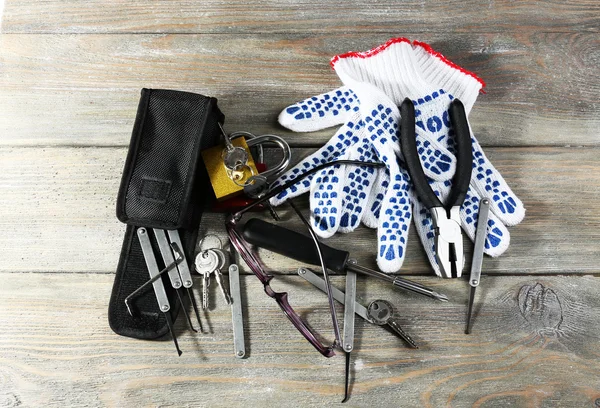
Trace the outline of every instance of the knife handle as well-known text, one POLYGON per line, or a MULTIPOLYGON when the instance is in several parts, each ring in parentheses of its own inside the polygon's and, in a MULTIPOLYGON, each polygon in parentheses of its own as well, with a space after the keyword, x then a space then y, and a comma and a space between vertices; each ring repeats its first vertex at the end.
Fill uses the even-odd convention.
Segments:
MULTIPOLYGON (((280 254, 298 261, 313 265, 321 265, 315 244, 312 238, 286 228, 272 224, 257 218, 252 218, 244 225, 242 234, 245 240, 251 244, 280 254)), ((349 253, 346 251, 336 249, 320 243, 320 248, 327 268, 339 273, 343 273, 345 271, 349 253)))

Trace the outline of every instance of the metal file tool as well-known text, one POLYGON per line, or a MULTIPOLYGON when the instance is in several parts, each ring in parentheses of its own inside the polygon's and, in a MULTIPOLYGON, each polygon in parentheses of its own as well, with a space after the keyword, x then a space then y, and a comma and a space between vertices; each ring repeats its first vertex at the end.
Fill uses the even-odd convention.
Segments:
POLYGON ((241 296, 239 276, 239 268, 236 263, 232 263, 229 267, 229 288, 232 300, 231 306, 233 331, 234 348, 235 358, 243 358, 245 355, 245 344, 244 333, 243 318, 241 302, 241 296))
POLYGON ((474 249, 469 283, 471 287, 468 306, 466 334, 471 334, 472 318, 472 311, 476 289, 480 283, 481 277, 481 272, 483 257, 483 253, 485 244, 488 220, 490 202, 488 198, 482 198, 479 205, 479 209, 477 227, 474 244, 474 249))
MULTIPOLYGON (((173 322, 170 313, 170 305, 163 283, 162 279, 156 279, 152 284, 154 289, 157 301, 160 309, 164 314, 170 333, 179 356, 182 354, 173 330, 173 322)), ((153 279, 160 276, 160 273, 148 234, 147 228, 138 228, 137 233, 141 246, 144 258, 150 275, 153 279)), ((177 265, 174 261, 171 265, 177 265)), ((168 270, 166 267, 164 271, 168 270)))
POLYGON ((356 294, 356 273, 348 270, 346 277, 346 284, 344 300, 344 318, 343 347, 346 359, 345 370, 345 395, 342 403, 346 402, 349 398, 349 386, 350 364, 351 361, 350 354, 353 349, 354 333, 356 294))

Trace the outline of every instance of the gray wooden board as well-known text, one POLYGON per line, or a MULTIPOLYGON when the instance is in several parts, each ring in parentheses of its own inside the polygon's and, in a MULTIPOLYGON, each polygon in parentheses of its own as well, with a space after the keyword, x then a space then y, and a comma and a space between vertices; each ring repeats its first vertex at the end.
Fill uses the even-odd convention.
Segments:
MULTIPOLYGON (((186 330, 181 318, 175 326, 185 355, 178 359, 169 339, 155 342, 131 340, 111 333, 107 321, 107 306, 124 230, 115 217, 115 199, 141 87, 180 89, 215 96, 227 117, 225 129, 282 134, 294 147, 295 161, 330 139, 334 129, 297 135, 276 124, 277 114, 289 104, 338 86, 339 82, 327 63, 334 54, 354 50, 365 50, 398 35, 426 42, 452 60, 482 77, 488 84, 470 116, 471 126, 491 159, 524 202, 528 213, 523 223, 511 229, 511 248, 501 259, 484 258, 484 276, 477 298, 473 335, 464 335, 468 282, 433 278, 415 233, 411 231, 403 272, 449 296, 448 304, 397 291, 380 282, 359 277, 358 293, 364 300, 389 299, 398 307, 402 325, 422 347, 411 351, 389 332, 358 320, 350 406, 451 407, 600 407, 598 299, 600 200, 600 138, 599 3, 593 0, 494 2, 355 1, 178 1, 125 2, 57 0, 38 1, 8 0, 0 6, 0 259, 0 406, 324 406, 338 403, 342 397, 344 360, 341 356, 325 360, 298 334, 246 268, 242 277, 248 358, 240 361, 233 356, 230 313, 213 284, 211 312, 201 316, 211 333, 195 336, 186 330)), ((294 274, 300 264, 263 250, 259 254, 274 275, 273 287, 289 292, 292 305, 326 339, 333 340, 325 297, 294 274)), ((351 234, 337 235, 326 242, 349 251, 367 266, 375 266, 375 231, 361 228, 351 234)), ((222 214, 206 213, 200 231, 224 235, 222 214)), ((287 210, 282 211, 284 222, 296 230, 304 229, 287 210)), ((343 277, 333 277, 334 283, 343 288, 343 277)), ((300 208, 309 210, 305 197, 300 208)))
POLYGON ((325 33, 332 36, 352 32, 368 33, 393 31, 399 29, 427 32, 437 29, 441 32, 504 32, 509 29, 556 31, 598 31, 600 9, 597 2, 592 0, 558 2, 540 1, 506 1, 482 2, 475 0, 456 2, 445 1, 425 2, 414 0, 398 2, 391 0, 368 2, 353 0, 319 1, 313 0, 297 2, 287 0, 267 1, 233 1, 215 0, 203 1, 201 5, 193 1, 178 1, 176 7, 168 0, 154 1, 149 5, 144 2, 112 2, 107 0, 77 1, 54 0, 41 2, 20 0, 7 2, 3 25, 4 32, 65 33, 164 32, 193 33, 285 33, 304 32, 325 33))
POLYGON ((294 134, 278 125, 276 119, 280 111, 296 101, 336 88, 340 83, 328 63, 333 55, 352 50, 366 50, 394 36, 404 35, 427 42, 455 62, 476 73, 488 83, 487 94, 481 95, 470 117, 474 132, 484 146, 600 145, 600 106, 597 102, 600 80, 597 55, 600 50, 600 40, 597 33, 542 33, 526 31, 510 31, 493 34, 454 34, 450 39, 446 33, 389 32, 384 34, 305 35, 263 35, 49 35, 5 34, 0 37, 0 113, 0 145, 80 145, 127 146, 132 129, 141 87, 185 90, 217 97, 226 118, 226 129, 281 133, 294 145, 315 145, 326 142, 333 130, 307 134, 294 134))
MULTIPOLYGON (((126 152, 125 148, 60 148, 0 148, 0 247, 4 249, 0 263, 0 270, 7 272, 88 272, 113 273, 116 267, 125 227, 115 217, 115 202, 126 152)), ((525 204, 528 212, 523 223, 510 229, 511 245, 505 256, 487 261, 489 269, 501 274, 542 273, 598 273, 600 206, 600 164, 597 148, 487 148, 486 153, 525 204)), ((376 231, 362 227, 350 234, 338 234, 326 241, 333 246, 347 249, 365 265, 375 267, 376 231)), ((401 273, 418 274, 431 274, 416 234, 411 231, 405 264, 401 273)), ((276 270, 292 272, 299 264, 268 252, 260 251, 267 265, 276 270)), ((224 215, 206 212, 201 225, 201 232, 217 232, 224 234, 224 215)), ((304 229, 290 213, 283 213, 288 225, 299 230, 304 229)), ((294 149, 294 160, 299 160, 314 149, 294 149)), ((302 198, 303 208, 307 213, 306 198, 302 198)), ((470 253, 470 243, 465 249, 470 253)))
MULTIPOLYGON (((113 276, 93 274, 1 273, 0 294, 0 405, 4 407, 141 406, 319 406, 338 404, 342 397, 344 360, 341 355, 327 359, 318 354, 287 321, 274 301, 266 296, 259 281, 253 276, 241 277, 248 359, 238 360, 233 355, 230 310, 219 299, 202 318, 210 332, 200 335, 191 334, 180 319, 175 326, 184 355, 177 357, 171 341, 142 341, 116 336, 107 325, 107 305, 113 276)), ((468 287, 467 281, 417 278, 421 282, 448 294, 452 302, 444 303, 396 291, 376 281, 359 278, 358 295, 366 302, 382 297, 397 306, 400 323, 421 347, 417 350, 408 349, 392 333, 357 319, 355 350, 352 354, 352 396, 349 406, 422 407, 456 406, 496 407, 513 406, 591 407, 600 396, 600 376, 596 375, 600 357, 598 301, 599 277, 492 277, 484 276, 477 299, 472 335, 464 335, 465 311, 468 287)), ((275 287, 289 292, 291 301, 301 315, 328 341, 333 340, 325 296, 299 277, 275 277, 275 287)), ((334 278, 335 285, 343 288, 343 278, 334 278)))

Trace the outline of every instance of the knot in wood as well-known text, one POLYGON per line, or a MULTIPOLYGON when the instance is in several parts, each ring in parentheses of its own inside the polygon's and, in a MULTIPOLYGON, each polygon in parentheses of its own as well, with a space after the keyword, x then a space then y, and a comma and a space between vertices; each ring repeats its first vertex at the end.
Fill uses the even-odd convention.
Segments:
POLYGON ((518 297, 518 302, 521 314, 530 325, 532 329, 538 332, 555 331, 559 329, 563 319, 563 313, 561 303, 558 296, 554 290, 545 287, 539 282, 534 285, 525 285, 521 287, 518 297))

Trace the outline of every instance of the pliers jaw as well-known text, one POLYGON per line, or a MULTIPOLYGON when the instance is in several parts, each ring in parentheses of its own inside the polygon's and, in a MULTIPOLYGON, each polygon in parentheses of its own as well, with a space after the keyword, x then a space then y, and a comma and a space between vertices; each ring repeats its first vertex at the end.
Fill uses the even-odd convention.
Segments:
POLYGON ((435 228, 435 250, 436 258, 442 277, 449 278, 456 278, 461 276, 464 265, 464 259, 462 235, 461 231, 460 206, 452 206, 449 211, 442 207, 433 207, 430 209, 435 228))

